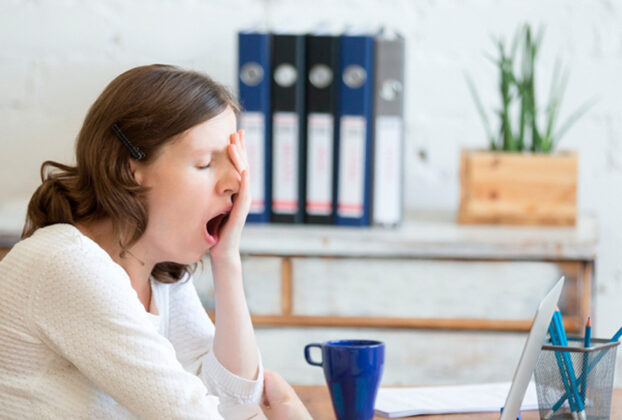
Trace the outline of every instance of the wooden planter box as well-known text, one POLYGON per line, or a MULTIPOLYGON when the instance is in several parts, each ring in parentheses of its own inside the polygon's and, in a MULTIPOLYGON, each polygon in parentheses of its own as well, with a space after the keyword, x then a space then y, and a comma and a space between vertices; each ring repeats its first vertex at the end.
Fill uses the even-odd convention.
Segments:
POLYGON ((468 224, 472 223, 530 225, 575 225, 577 212, 577 180, 578 156, 574 152, 551 155, 480 151, 463 151, 461 158, 461 195, 458 222, 468 224))

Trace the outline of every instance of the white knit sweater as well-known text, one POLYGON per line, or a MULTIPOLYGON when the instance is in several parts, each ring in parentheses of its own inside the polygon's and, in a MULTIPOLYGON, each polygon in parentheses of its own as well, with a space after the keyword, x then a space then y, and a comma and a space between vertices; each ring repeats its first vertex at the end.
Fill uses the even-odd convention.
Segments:
POLYGON ((18 243, 0 262, 0 418, 39 419, 99 418, 114 419, 134 418, 155 419, 218 419, 221 413, 225 418, 264 418, 258 406, 263 388, 263 371, 261 367, 257 380, 253 381, 236 376, 222 366, 211 351, 215 328, 202 307, 192 281, 164 284, 152 281, 153 296, 159 312, 158 316, 145 312, 123 268, 114 262, 106 252, 72 225, 58 224, 39 229, 29 238, 18 243))

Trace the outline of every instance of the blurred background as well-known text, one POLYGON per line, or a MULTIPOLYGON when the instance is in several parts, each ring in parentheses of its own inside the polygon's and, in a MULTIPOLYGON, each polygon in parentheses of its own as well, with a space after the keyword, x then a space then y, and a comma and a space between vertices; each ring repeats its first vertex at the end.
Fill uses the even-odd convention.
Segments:
MULTIPOLYGON (((284 24, 304 33, 319 24, 385 26, 401 33, 406 41, 406 57, 404 107, 405 139, 405 206, 408 211, 457 212, 460 196, 460 150, 488 148, 486 135, 464 77, 465 72, 472 76, 484 104, 491 111, 498 106, 497 69, 485 56, 496 53, 492 37, 511 38, 521 23, 546 28, 538 64, 537 91, 547 97, 556 58, 571 72, 561 111, 562 119, 587 100, 596 96, 597 102, 567 133, 557 149, 575 151, 579 154, 578 217, 592 216, 597 220, 592 309, 595 337, 610 337, 622 324, 622 53, 622 0, 299 0, 103 0, 0 0, 0 230, 20 230, 25 204, 39 182, 39 168, 44 159, 72 163, 74 141, 90 105, 113 77, 134 66, 155 63, 168 63, 205 72, 235 92, 237 88, 237 31, 259 24, 271 30, 284 24)), ((280 371, 288 380, 299 383, 322 383, 321 371, 303 362, 302 346, 308 342, 347 336, 379 337, 393 343, 388 359, 400 364, 384 377, 391 383, 472 382, 476 380, 509 380, 525 335, 517 333, 471 332, 283 327, 264 327, 257 333, 266 368, 280 371), (506 339, 494 351, 508 353, 508 357, 486 365, 483 361, 500 335, 506 339), (290 361, 282 361, 285 347, 293 354, 290 361), (472 354, 462 352, 471 346, 472 354)), ((375 290, 375 284, 360 287, 358 298, 349 303, 355 306, 375 290)), ((622 385, 622 370, 618 361, 616 384, 622 385)), ((512 277, 519 281, 524 272, 514 272, 512 277)), ((429 285, 430 290, 452 286, 429 285)), ((270 294, 270 287, 254 286, 270 294)), ((538 297, 546 290, 535 288, 538 297)))

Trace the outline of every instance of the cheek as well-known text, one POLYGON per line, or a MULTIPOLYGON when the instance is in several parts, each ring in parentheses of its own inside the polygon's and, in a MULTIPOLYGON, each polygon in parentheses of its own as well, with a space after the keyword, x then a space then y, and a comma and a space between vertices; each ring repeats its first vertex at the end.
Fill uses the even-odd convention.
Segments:
POLYGON ((204 213, 204 209, 199 208, 209 194, 209 190, 211 183, 209 178, 187 172, 185 173, 178 173, 173 176, 167 177, 160 177, 154 181, 153 185, 148 194, 148 202, 150 218, 159 219, 164 216, 168 220, 190 216, 195 209, 197 212, 204 213))

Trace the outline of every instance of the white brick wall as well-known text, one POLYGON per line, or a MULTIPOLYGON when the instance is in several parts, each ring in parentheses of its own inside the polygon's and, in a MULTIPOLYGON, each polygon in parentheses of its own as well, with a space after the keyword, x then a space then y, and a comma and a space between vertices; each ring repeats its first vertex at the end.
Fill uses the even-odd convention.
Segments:
MULTIPOLYGON (((600 101, 565 137, 560 147, 580 151, 579 204, 581 211, 598 214, 600 226, 600 244, 597 271, 597 304, 595 334, 606 338, 622 324, 622 260, 619 249, 622 244, 622 85, 622 0, 346 0, 338 2, 330 0, 231 0, 226 2, 213 0, 57 1, 0 0, 0 204, 29 196, 37 185, 39 164, 46 159, 71 161, 74 140, 89 105, 111 79, 125 69, 141 64, 167 62, 202 70, 234 88, 236 55, 235 31, 255 23, 284 24, 306 30, 323 21, 335 24, 360 23, 394 27, 405 35, 408 47, 406 112, 407 150, 406 202, 410 208, 455 209, 458 201, 458 155, 462 147, 486 147, 485 135, 463 79, 465 70, 473 76, 486 103, 495 104, 495 71, 482 53, 493 51, 490 34, 510 37, 519 23, 526 21, 547 26, 540 64, 540 96, 548 95, 548 82, 556 56, 561 56, 572 71, 561 116, 596 94, 600 101)), ((622 369, 618 368, 617 382, 622 384, 622 369)))

